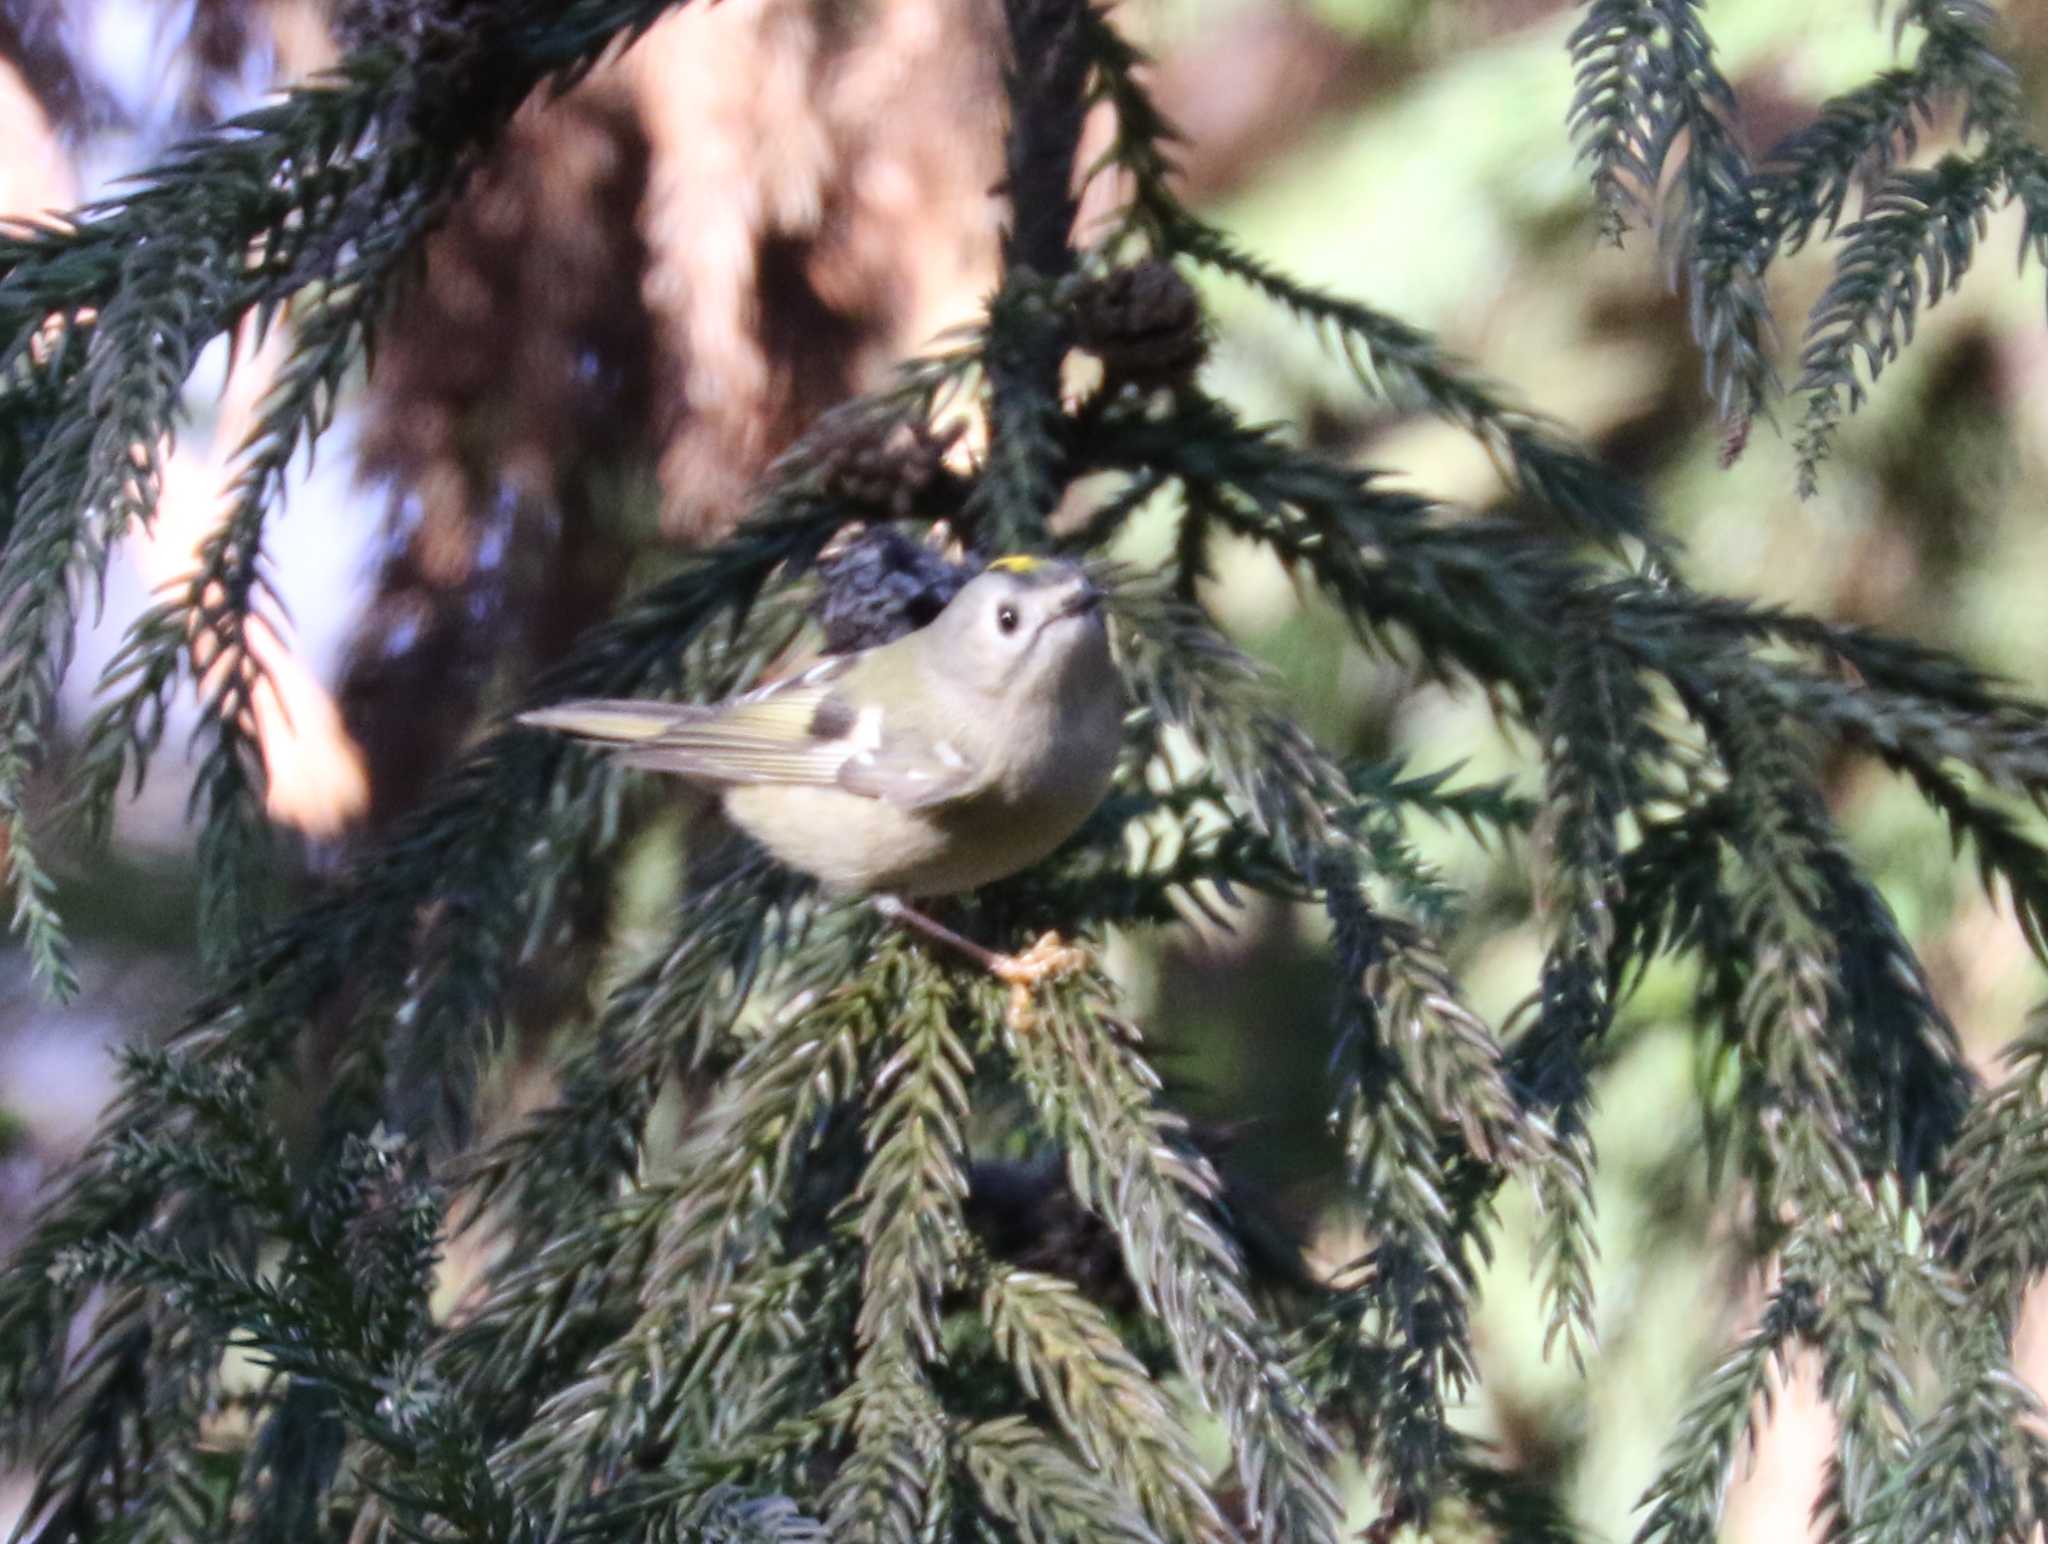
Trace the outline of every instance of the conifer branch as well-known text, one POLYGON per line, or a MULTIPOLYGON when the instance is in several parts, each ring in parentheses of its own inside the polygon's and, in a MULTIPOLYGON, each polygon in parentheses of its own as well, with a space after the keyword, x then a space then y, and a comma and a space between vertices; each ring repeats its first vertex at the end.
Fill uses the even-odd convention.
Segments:
POLYGON ((1581 621, 1566 622, 1564 649, 1543 722, 1548 778, 1545 813, 1547 910, 1556 920, 1531 1024, 1517 1045, 1514 1058, 1526 1099, 1547 1121, 1550 1139, 1534 1172, 1536 1195, 1544 1213, 1537 1249, 1548 1314, 1546 1345, 1561 1336, 1579 1366, 1595 1337, 1592 1268, 1598 1253, 1593 1224, 1590 1060, 1613 1022, 1615 913, 1622 903, 1622 822, 1650 800, 1644 767, 1664 759, 1646 728, 1651 700, 1633 671, 1581 621))
POLYGON ((1636 1544, 1712 1544, 1719 1538, 1722 1507, 1740 1455, 1754 1450, 1758 1430, 1768 1420, 1794 1348, 1816 1321, 1810 1283, 1787 1277, 1771 1295, 1756 1326, 1710 1376, 1692 1400, 1667 1451, 1671 1455, 1640 1503, 1646 1515, 1635 1536, 1636 1544))
POLYGON ((1055 426, 1061 415, 1060 362, 1065 350, 1062 322, 1047 303, 1049 287, 1075 266, 1071 240, 1077 205, 1070 183, 1084 115, 1087 60, 1083 27, 1089 0, 1004 0, 1007 35, 1006 84, 1010 118, 1005 147, 1005 172, 1012 210, 1003 248, 1003 287, 991 303, 982 354, 989 385, 989 452, 969 515, 977 541, 993 553, 1035 545, 1043 539, 1045 517, 1057 503, 1055 426))
POLYGON ((1130 180, 1130 197, 1109 250, 1137 239, 1159 254, 1178 256, 1239 279, 1315 329, 1338 348, 1364 390, 1399 410, 1425 410, 1467 431, 1485 448, 1514 492, 1574 533, 1611 546, 1633 540, 1655 554, 1664 547, 1640 493, 1541 416, 1513 404, 1420 328, 1354 300, 1304 284, 1242 249, 1229 236, 1194 215, 1172 191, 1171 130, 1139 76, 1145 57, 1108 23, 1105 13, 1090 7, 1088 41, 1094 67, 1092 98, 1112 109, 1116 134, 1099 167, 1113 167, 1130 180))
POLYGON ((1617 549, 1625 542, 1637 543, 1654 555, 1665 552, 1665 539, 1656 532, 1641 494, 1540 415, 1515 405, 1421 329, 1357 302, 1310 288, 1238 249, 1223 235, 1176 209, 1167 240, 1173 250, 1248 283, 1334 343, 1364 389, 1399 410, 1429 412, 1471 434, 1487 452, 1514 494, 1573 534, 1617 549))
POLYGON ((950 1510, 944 1467, 943 1415, 925 1368, 939 1357, 939 1295, 952 1281, 966 1233, 962 1209, 967 1191, 965 1140, 971 1059, 948 1021, 952 1003, 933 972, 914 972, 897 997, 907 1033, 867 1086, 866 1163, 855 1199, 862 1215, 863 1283, 855 1333, 860 1349, 852 1383, 854 1449, 824 1497, 828 1524, 838 1538, 910 1541, 937 1530, 950 1510))
POLYGON ((138 790, 162 733, 169 691, 187 675, 200 683, 201 735, 211 740, 196 774, 192 808, 205 810, 200 825, 199 933, 218 967, 252 941, 258 919, 242 912, 242 902, 257 892, 270 847, 261 802, 266 775, 254 737, 256 698, 270 683, 254 636, 283 611, 264 567, 263 544, 267 514, 283 497, 287 469, 302 446, 308 451, 331 422, 345 377, 363 348, 384 287, 375 276, 298 309, 292 353, 272 388, 232 484, 230 507, 208 535, 183 591, 137 617, 98 685, 102 705, 82 735, 78 785, 67 806, 93 840, 104 840, 123 782, 138 790))
POLYGON ((1951 153, 1931 168, 1897 170, 1866 202, 1864 215, 1842 231, 1844 244, 1832 282, 1815 305, 1807 330, 1797 389, 1807 400, 1798 446, 1801 494, 1812 493, 1839 421, 1862 403, 1866 391, 1855 369, 1859 357, 1873 382, 1910 339, 1917 314, 1959 285, 1983 233, 2002 175, 1997 161, 1988 156, 1969 159, 1951 153))
POLYGON ((1489 1254, 1488 1172, 1513 1117, 1498 1046, 1455 997, 1449 979, 1418 956, 1413 942, 1364 907, 1344 860, 1331 854, 1320 865, 1336 949, 1350 988, 1341 1002, 1339 1063, 1345 1078, 1332 1118, 1343 1141, 1348 1181, 1373 1244, 1340 1282, 1342 1297, 1321 1311, 1327 1333, 1355 1343, 1344 1348, 1310 1339, 1309 1358, 1354 1358, 1370 1346, 1374 1357, 1325 1394, 1334 1408, 1363 1412, 1354 1418, 1402 1517, 1425 1518, 1461 1448, 1445 1409, 1477 1377, 1468 1319, 1479 1259, 1489 1254))
MULTIPOLYGON (((791 1206, 798 1172, 824 1136, 827 1118, 852 1100, 889 1006, 884 983, 864 975, 850 989, 814 1005, 798 1002, 734 1066, 726 1094, 677 1156, 674 1176, 631 1192, 615 1214, 592 1221, 587 1244, 562 1251, 571 1262, 583 1254, 602 1272, 606 1255, 628 1264, 627 1281, 659 1279, 669 1288, 633 1309, 633 1321, 548 1401, 498 1464, 507 1486, 551 1511, 559 1530, 591 1489, 619 1484, 630 1457, 672 1446, 681 1412, 710 1393, 701 1376, 723 1333, 717 1321, 731 1316, 736 1273, 769 1239, 791 1206)), ((500 1301, 511 1307, 537 1294, 516 1274, 502 1287, 500 1301)), ((771 1405, 761 1424, 770 1427, 779 1414, 771 1405)))
POLYGON ((802 886, 757 867, 721 893, 701 896, 697 906, 682 913, 669 944, 611 992, 591 1043, 564 1069, 562 1097, 481 1152, 464 1168, 472 1214, 481 1221, 502 1198, 506 1223, 534 1247, 636 1170, 647 1114, 659 1086, 671 1076, 730 1067, 743 1049, 733 1030, 762 975, 774 969, 802 886))
POLYGON ((1164 1544, 1164 1538, 1146 1526, 1134 1507, 1081 1467, 1021 1417, 1003 1417, 973 1425, 960 1435, 961 1461, 994 1516, 1010 1526, 1025 1544, 1054 1544, 1081 1534, 1108 1544, 1164 1544))
MULTIPOLYGON (((535 86, 578 76, 617 35, 645 29, 673 0, 580 0, 566 12, 515 9, 502 36, 443 54, 383 48, 353 54, 335 74, 215 129, 142 178, 138 191, 90 208, 70 227, 14 227, 0 239, 0 381, 38 373, 37 353, 55 354, 44 376, 61 383, 57 415, 36 438, 1 508, 0 591, 11 598, 0 628, 0 828, 8 835, 17 912, 52 985, 65 986, 61 936, 20 810, 23 783, 39 762, 39 737, 63 673, 84 594, 100 589, 111 554, 134 526, 152 520, 186 381, 203 345, 253 314, 265 323, 293 294, 315 284, 362 292, 363 313, 339 312, 339 338, 320 330, 300 349, 298 413, 289 394, 264 434, 286 461, 301 426, 365 340, 370 305, 459 187, 473 160, 535 86)), ((246 755, 227 730, 201 785, 239 824, 210 823, 209 856, 221 865, 246 863, 255 832, 246 755)), ((269 487, 257 486, 225 541, 251 551, 269 487)), ((15 421, 32 399, 0 392, 0 439, 23 444, 15 421)), ((232 723, 243 682, 230 677, 229 700, 210 705, 215 725, 232 723)), ((116 763, 131 764, 143 749, 114 725, 116 763)), ((251 473, 267 476, 261 451, 251 473)))
POLYGON ((2048 1037, 2037 1014, 2036 1023, 2005 1051, 2006 1073, 1987 1096, 1970 1109, 1947 1156, 1947 1179, 1930 1222, 1945 1257, 1953 1262, 1980 1310, 1989 1312, 2008 1334, 2018 1315, 2022 1292, 2048 1264, 2048 1235, 2038 1225, 2048 1221, 2048 1172, 2040 1156, 2048 1129, 2048 1037))
POLYGON ((1839 422, 1864 399, 1854 359, 1859 352, 1872 381, 1910 339, 1916 315, 1958 283, 1994 197, 2002 191, 2028 210, 2021 254, 2042 252, 2048 223, 2048 159, 2033 141, 2015 75, 1995 46, 1996 13, 1984 0, 1919 0, 1899 7, 1897 32, 1916 27, 1923 35, 1913 66, 1890 71, 1826 103, 1814 123, 1782 140, 1754 170, 1736 136, 1734 92, 1716 68, 1696 0, 1592 0, 1570 43, 1578 79, 1569 122, 1592 173, 1604 231, 1618 240, 1631 214, 1646 214, 1682 139, 1686 144, 1657 224, 1674 281, 1686 279, 1692 330, 1706 354, 1709 393, 1733 429, 1728 455, 1738 455, 1747 425, 1777 391, 1763 272, 1781 252, 1797 251, 1819 231, 1833 238, 1854 185, 1869 187, 1860 218, 1842 229, 1835 278, 1809 316, 1797 390, 1807 401, 1798 441, 1801 493, 1811 493, 1839 422), (1954 97, 1962 100, 1964 137, 1981 137, 1984 149, 1974 157, 1952 155, 1931 171, 1899 169, 1915 147, 1918 128, 1954 97))
POLYGON ((1584 160, 1591 164, 1604 233, 1618 244, 1632 212, 1646 213, 1681 139, 1687 143, 1657 225, 1672 283, 1686 282, 1693 335, 1706 354, 1707 388, 1724 420, 1740 426, 1764 409, 1777 388, 1770 350, 1771 317, 1761 278, 1764 258, 1752 198, 1753 169, 1737 135, 1735 93, 1717 68, 1696 0, 1592 0, 1569 42, 1578 84, 1568 119, 1584 160))
POLYGON ((857 1402, 853 1425, 855 1447, 824 1496, 826 1523, 833 1536, 864 1544, 904 1544, 942 1532, 952 1514, 947 1482, 945 1426, 938 1399, 917 1363, 913 1347, 894 1337, 868 1346, 855 1366, 857 1402))
POLYGON ((1128 1350, 1104 1315, 1066 1282, 1034 1272, 1002 1269, 991 1272, 983 1290, 982 1312, 998 1352, 1011 1362, 1028 1397, 1043 1401, 1060 1428, 1091 1465, 1124 1495, 1134 1497, 1159 1538, 1217 1544, 1234 1538, 1204 1486, 1198 1457, 1186 1440, 1166 1397, 1128 1350))
POLYGON ((2008 1348, 1994 1325, 1981 1322, 1968 1332, 1941 1403, 1912 1431, 1910 1453, 1872 1498, 1857 1536, 1889 1544, 1932 1538, 2026 1538, 2040 1527, 2048 1494, 2048 1440, 2043 1439, 2041 1403, 2012 1367, 2008 1348))
POLYGON ((1219 1188, 1212 1167, 1188 1144, 1181 1123, 1156 1106, 1154 1080, 1125 1042, 1126 1030, 1101 1014, 1099 983, 1062 987, 1051 1009, 1031 1031, 1006 1037, 1020 1078, 1041 1120, 1066 1151, 1070 1181, 1087 1206, 1120 1234, 1128 1269, 1147 1312, 1157 1316, 1183 1370, 1230 1431, 1255 1537, 1264 1540, 1336 1540, 1342 1515, 1328 1472, 1332 1448, 1246 1295, 1236 1250, 1207 1213, 1219 1188))
POLYGON ((1959 74, 1957 58, 1936 39, 1928 39, 1911 69, 1893 70, 1825 102, 1814 122, 1777 143, 1765 156, 1754 194, 1767 240, 1787 254, 1801 250, 1815 235, 1834 236, 1852 190, 1880 186, 1917 148, 1919 127, 1932 121, 1939 103, 1959 74))

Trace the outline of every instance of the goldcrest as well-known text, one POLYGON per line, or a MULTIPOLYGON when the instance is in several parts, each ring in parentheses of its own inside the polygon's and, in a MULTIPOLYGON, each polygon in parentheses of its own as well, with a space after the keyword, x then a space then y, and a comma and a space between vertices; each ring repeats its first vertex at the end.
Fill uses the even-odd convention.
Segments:
POLYGON ((1049 854, 1085 820, 1108 790, 1121 740, 1123 704, 1098 588, 1078 566, 1061 560, 1014 556, 996 560, 964 586, 928 625, 885 644, 826 660, 801 674, 715 705, 691 706, 628 700, 583 700, 524 714, 520 722, 617 747, 626 764, 675 774, 718 790, 728 817, 788 866, 814 876, 833 892, 914 898, 964 892, 1022 870, 1049 854))

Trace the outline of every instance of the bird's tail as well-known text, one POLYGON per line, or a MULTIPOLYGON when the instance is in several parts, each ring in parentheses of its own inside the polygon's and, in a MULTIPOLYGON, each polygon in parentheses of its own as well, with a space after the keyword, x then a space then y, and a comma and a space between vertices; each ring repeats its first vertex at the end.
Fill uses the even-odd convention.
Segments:
POLYGON ((585 740, 627 746, 649 742, 703 714, 703 709, 669 703, 616 699, 583 699, 518 714, 518 722, 531 727, 567 734, 585 740))

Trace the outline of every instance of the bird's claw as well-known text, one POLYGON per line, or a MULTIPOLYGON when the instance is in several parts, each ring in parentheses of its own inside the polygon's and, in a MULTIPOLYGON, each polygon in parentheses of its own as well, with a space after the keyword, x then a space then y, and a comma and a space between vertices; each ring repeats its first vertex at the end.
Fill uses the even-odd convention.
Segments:
POLYGON ((1025 1032, 1034 1027, 1036 1020, 1032 994, 1042 984, 1060 979, 1085 967, 1089 958, 1082 948, 1065 943, 1057 932, 1045 932, 1025 952, 1002 957, 993 968, 995 975, 1011 987, 1007 1018, 1008 1025, 1014 1032, 1025 1032))

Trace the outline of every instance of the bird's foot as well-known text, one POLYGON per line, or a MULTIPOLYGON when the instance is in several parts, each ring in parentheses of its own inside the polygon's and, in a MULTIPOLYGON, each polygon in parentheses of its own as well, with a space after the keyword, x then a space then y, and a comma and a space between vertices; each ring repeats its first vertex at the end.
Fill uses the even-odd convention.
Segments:
POLYGON ((1025 952, 997 957, 990 963, 991 972, 1011 987, 1007 1023, 1014 1032, 1026 1032, 1036 1026, 1036 1016, 1033 995, 1038 987, 1085 968, 1089 960, 1085 950, 1065 942, 1056 931, 1043 933, 1025 952))
POLYGON ((1011 988, 1006 1022, 1014 1032, 1026 1032, 1037 1023, 1032 994, 1039 986, 1085 968, 1089 957, 1083 948, 1065 943, 1057 932, 1045 932, 1022 954, 998 954, 948 928, 894 896, 882 895, 871 898, 879 914, 971 959, 1011 988))

